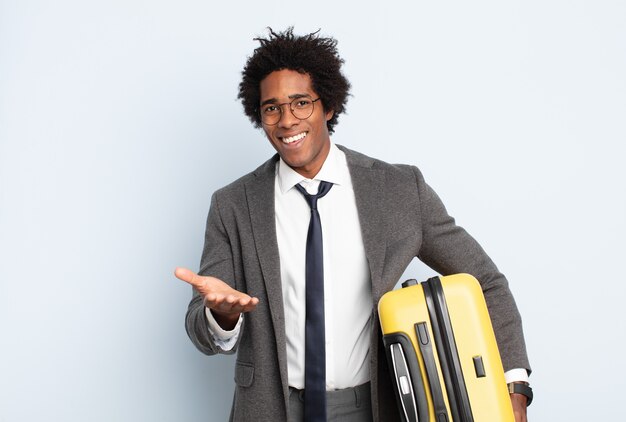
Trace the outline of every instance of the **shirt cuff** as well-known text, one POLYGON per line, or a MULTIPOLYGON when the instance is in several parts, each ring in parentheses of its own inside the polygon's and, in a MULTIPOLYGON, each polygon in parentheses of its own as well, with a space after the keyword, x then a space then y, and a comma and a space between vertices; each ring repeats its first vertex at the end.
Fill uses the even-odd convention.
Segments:
POLYGON ((232 349, 236 343, 240 333, 241 325, 243 321, 243 314, 241 314, 235 327, 231 330, 225 330, 218 324, 209 308, 205 307, 205 314, 207 319, 209 331, 217 345, 225 351, 228 351, 232 349))
POLYGON ((516 368, 505 372, 504 374, 506 383, 519 382, 529 382, 529 377, 526 369, 520 368, 516 368))

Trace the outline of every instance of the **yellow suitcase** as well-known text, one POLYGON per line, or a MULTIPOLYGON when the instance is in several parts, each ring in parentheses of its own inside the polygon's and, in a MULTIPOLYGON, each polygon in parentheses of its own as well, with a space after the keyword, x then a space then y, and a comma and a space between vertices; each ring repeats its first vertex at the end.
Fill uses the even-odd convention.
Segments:
POLYGON ((379 303, 379 315, 387 357, 396 390, 400 413, 406 422, 502 422, 515 421, 505 380, 503 368, 485 301, 478 281, 469 274, 457 274, 449 276, 435 277, 418 284, 414 279, 403 282, 403 288, 389 292, 382 297, 379 303))

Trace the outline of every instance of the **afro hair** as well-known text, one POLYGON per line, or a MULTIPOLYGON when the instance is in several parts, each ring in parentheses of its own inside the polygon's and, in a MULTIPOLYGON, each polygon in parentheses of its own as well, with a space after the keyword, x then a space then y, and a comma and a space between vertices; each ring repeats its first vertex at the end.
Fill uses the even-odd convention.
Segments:
POLYGON ((319 31, 302 36, 293 35, 293 27, 289 27, 283 32, 274 32, 270 27, 268 38, 255 38, 260 44, 248 59, 242 73, 242 79, 239 85, 238 97, 242 102, 245 114, 257 128, 261 127, 261 120, 259 112, 260 100, 260 82, 272 72, 285 69, 297 71, 303 74, 308 74, 312 82, 312 88, 321 98, 325 111, 334 111, 333 116, 327 123, 329 133, 333 133, 340 114, 344 112, 351 85, 341 71, 341 67, 344 62, 338 54, 336 46, 338 42, 333 38, 319 36, 319 31))

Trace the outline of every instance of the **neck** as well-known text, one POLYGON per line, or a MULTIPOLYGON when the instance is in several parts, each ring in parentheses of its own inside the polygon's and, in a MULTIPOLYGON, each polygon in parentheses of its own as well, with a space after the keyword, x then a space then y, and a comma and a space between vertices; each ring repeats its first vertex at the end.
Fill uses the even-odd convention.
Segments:
POLYGON ((323 166, 329 154, 330 150, 330 138, 327 141, 314 159, 308 164, 304 166, 296 168, 292 167, 296 172, 305 177, 309 179, 313 179, 319 172, 323 166))

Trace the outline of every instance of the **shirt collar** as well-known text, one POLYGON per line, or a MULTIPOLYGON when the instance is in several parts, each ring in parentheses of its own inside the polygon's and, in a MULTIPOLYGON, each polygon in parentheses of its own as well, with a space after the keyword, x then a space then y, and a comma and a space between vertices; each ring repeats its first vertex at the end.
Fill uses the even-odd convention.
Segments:
POLYGON ((335 144, 331 142, 329 153, 320 170, 316 176, 312 179, 308 179, 298 173, 280 158, 277 170, 277 177, 280 189, 283 194, 287 192, 297 184, 306 181, 324 181, 332 183, 336 185, 343 185, 347 184, 349 176, 349 172, 345 155, 335 144))

